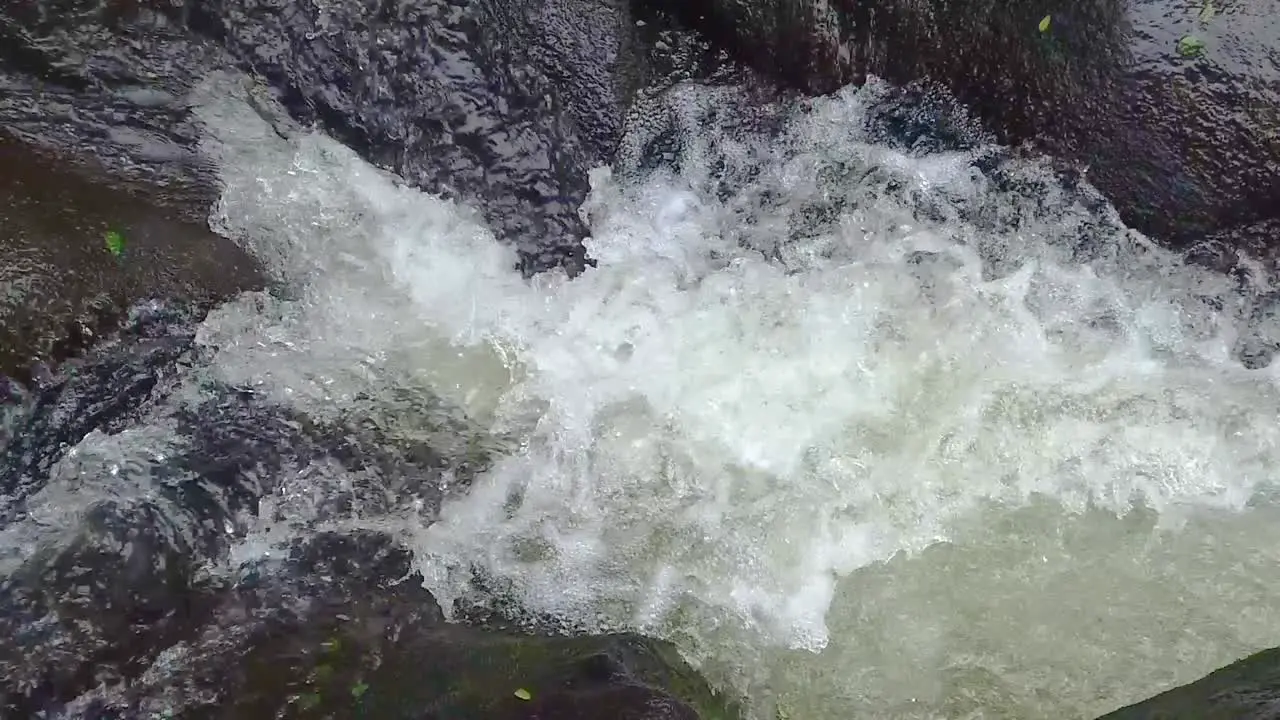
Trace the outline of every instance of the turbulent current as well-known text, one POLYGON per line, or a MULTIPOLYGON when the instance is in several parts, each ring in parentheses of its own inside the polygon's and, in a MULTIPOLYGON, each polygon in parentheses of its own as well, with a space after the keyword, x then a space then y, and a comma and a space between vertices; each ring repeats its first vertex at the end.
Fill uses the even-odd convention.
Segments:
MULTIPOLYGON (((497 603, 523 618, 576 630, 630 629, 669 639, 715 683, 746 698, 757 718, 1088 717, 1138 699, 1280 640, 1279 516, 1271 477, 1280 460, 1276 369, 1246 369, 1238 349, 1270 331, 1256 304, 1269 290, 1255 272, 1228 277, 1193 267, 1122 226, 1086 183, 1057 176, 1043 163, 977 141, 913 141, 885 130, 893 93, 877 82, 823 98, 751 109, 738 89, 687 83, 649 99, 633 114, 615 167, 592 172, 585 245, 597 265, 573 279, 552 272, 524 280, 514 257, 468 208, 416 191, 322 135, 273 127, 228 84, 208 88, 201 113, 225 189, 213 225, 248 248, 279 281, 271 294, 250 293, 214 311, 199 330, 213 362, 200 372, 288 404, 319 420, 366 415, 390 438, 422 438, 439 431, 427 414, 454 413, 475 437, 436 438, 489 454, 485 471, 450 488, 439 517, 354 505, 325 523, 391 529, 410 541, 430 589, 447 609, 497 603)), ((240 559, 268 552, 326 491, 361 481, 334 468, 300 468, 237 552, 240 559)), ((111 439, 162 453, 167 429, 158 423, 111 439)))

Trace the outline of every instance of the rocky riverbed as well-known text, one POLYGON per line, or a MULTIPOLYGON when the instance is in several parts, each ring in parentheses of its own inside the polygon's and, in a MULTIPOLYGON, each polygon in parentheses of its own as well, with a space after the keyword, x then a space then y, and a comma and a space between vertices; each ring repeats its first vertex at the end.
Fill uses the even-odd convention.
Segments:
MULTIPOLYGON (((400 717, 593 718, 737 718, 743 711, 731 689, 713 689, 670 644, 631 633, 584 635, 555 621, 482 603, 440 606, 399 529, 350 519, 412 515, 428 523, 511 443, 446 398, 404 387, 397 409, 412 408, 421 423, 408 438, 362 397, 344 397, 338 415, 311 416, 256 389, 210 375, 209 310, 227 301, 254 304, 303 292, 295 277, 208 226, 220 189, 197 94, 212 71, 233 76, 281 139, 319 128, 413 186, 470 205, 514 255, 520 273, 580 274, 592 261, 584 247, 589 169, 612 162, 622 176, 701 156, 680 142, 683 105, 661 94, 679 80, 746 89, 716 122, 779 125, 778 115, 751 111, 802 92, 828 91, 870 73, 904 84, 873 122, 885 144, 919 154, 977 146, 995 139, 1090 167, 1087 176, 1128 222, 1201 264, 1242 276, 1264 272, 1275 240, 1277 76, 1267 51, 1275 25, 1248 3, 1177 12, 1159 3, 971 11, 947 4, 891 4, 875 11, 823 2, 789 6, 718 1, 684 6, 587 0, 548 3, 200 0, 183 2, 18 0, 0 11, 0 228, 7 241, 0 279, 0 702, 9 717, 151 718, 400 717), (643 146, 617 147, 625 127, 638 119, 654 129, 643 146), (1201 53, 1169 53, 1191 31, 1206 44, 1201 53)), ((1266 652, 1198 683, 1116 713, 1113 717, 1267 717, 1275 684, 1266 652)), ((1266 368, 1280 338, 1243 331, 1233 351, 1249 366, 1266 368)), ((1251 297, 1254 316, 1269 317, 1274 296, 1251 297)), ((740 159, 731 148, 712 160, 731 170, 740 159)), ((1000 179, 996 156, 983 171, 1000 179)))

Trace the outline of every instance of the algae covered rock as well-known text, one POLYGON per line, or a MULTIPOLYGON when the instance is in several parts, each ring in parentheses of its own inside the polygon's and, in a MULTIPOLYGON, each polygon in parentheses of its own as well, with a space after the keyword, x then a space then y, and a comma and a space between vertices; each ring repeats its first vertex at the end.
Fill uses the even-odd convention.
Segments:
POLYGON ((136 302, 155 297, 183 298, 207 308, 240 291, 262 287, 263 281, 255 260, 233 241, 213 233, 202 216, 198 223, 172 206, 179 198, 156 188, 146 197, 131 191, 123 178, 73 166, 65 157, 36 151, 33 146, 9 139, 0 131, 0 242, 5 248, 0 265, 0 373, 28 381, 33 364, 53 365, 85 352, 118 324, 136 302))

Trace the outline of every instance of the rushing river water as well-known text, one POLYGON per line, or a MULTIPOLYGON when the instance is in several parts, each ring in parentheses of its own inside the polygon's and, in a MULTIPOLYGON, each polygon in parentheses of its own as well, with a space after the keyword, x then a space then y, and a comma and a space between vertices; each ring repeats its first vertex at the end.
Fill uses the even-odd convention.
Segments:
MULTIPOLYGON (((1268 290, 1256 276, 1231 279, 1189 266, 1121 226, 1085 184, 1063 181, 1042 165, 981 144, 904 143, 881 131, 885 89, 877 84, 749 116, 736 89, 683 85, 634 115, 616 168, 593 172, 586 246, 598 265, 572 280, 552 273, 523 280, 515 259, 468 209, 413 190, 318 133, 283 138, 226 84, 208 90, 202 115, 225 185, 214 227, 242 242, 282 284, 273 295, 250 293, 212 312, 198 335, 214 359, 194 373, 250 389, 321 420, 366 415, 390 437, 439 441, 424 398, 442 396, 477 430, 470 442, 497 453, 490 468, 451 493, 437 522, 423 521, 412 504, 390 511, 352 505, 327 524, 391 529, 410 540, 430 588, 447 609, 494 603, 578 630, 634 629, 671 640, 713 680, 747 698, 760 719, 1088 717, 1138 699, 1280 640, 1279 514, 1271 500, 1280 451, 1275 368, 1246 369, 1236 351, 1268 329, 1253 303, 1268 290)), ((307 467, 274 496, 235 558, 260 556, 317 512, 324 496, 362 482, 339 468, 307 467)), ((75 461, 165 454, 171 431, 160 421, 115 436, 86 438, 75 461)))

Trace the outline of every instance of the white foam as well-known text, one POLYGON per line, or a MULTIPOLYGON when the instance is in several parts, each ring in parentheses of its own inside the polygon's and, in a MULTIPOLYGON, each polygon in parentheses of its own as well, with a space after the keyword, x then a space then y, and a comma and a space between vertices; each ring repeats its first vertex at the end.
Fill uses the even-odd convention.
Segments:
MULTIPOLYGON (((226 186, 215 224, 247 245, 295 290, 293 299, 248 298, 212 316, 201 339, 220 348, 218 371, 318 413, 345 412, 361 396, 393 404, 387 386, 423 383, 520 442, 432 525, 416 531, 420 563, 444 605, 468 594, 474 568, 504 581, 524 608, 592 629, 634 628, 669 637, 755 698, 787 697, 812 718, 858 706, 878 717, 928 717, 955 698, 923 681, 986 649, 1005 662, 1024 644, 1066 642, 1051 612, 1059 599, 998 578, 1004 559, 980 549, 1005 544, 1001 524, 1040 511, 1044 533, 1107 527, 1141 508, 1178 521, 1212 509, 1236 518, 1272 478, 1280 447, 1274 370, 1246 371, 1229 357, 1246 300, 1218 277, 1191 269, 1080 202, 1032 162, 1010 170, 1036 192, 1002 191, 973 168, 974 152, 919 157, 878 144, 861 129, 877 85, 794 108, 781 138, 733 136, 704 118, 723 90, 683 87, 675 103, 689 150, 680 172, 593 173, 588 250, 600 265, 572 281, 549 275, 525 283, 513 269, 515 259, 463 208, 408 188, 318 134, 280 140, 224 85, 207 94, 204 114, 226 186), (1001 630, 929 606, 947 589, 918 579, 934 548, 958 547, 993 584, 954 606, 1039 604, 1053 629, 1042 642, 1015 627, 1001 630), (857 665, 878 656, 849 633, 867 631, 857 597, 897 592, 920 618, 973 625, 975 636, 954 643, 877 605, 875 613, 903 657, 883 664, 885 676, 857 665), (812 204, 831 209, 836 219, 799 238, 781 235, 812 204), (759 172, 727 196, 717 195, 713 157, 727 158, 726 176, 748 167, 759 172), (1111 228, 1091 249, 1082 250, 1081 236, 1111 228)), ((1098 682, 1126 672, 1140 686, 1130 653, 1067 654, 1082 664, 1054 669, 1072 680, 1047 707, 1099 709, 1098 682)), ((1112 601, 1177 606, 1131 571, 1081 574, 1108 586, 1112 601)), ((1083 541, 1043 561, 1066 573, 1089 567, 1108 548, 1083 541)), ((1012 668, 1009 707, 1038 692, 1027 668, 1012 668)), ((1139 641, 1111 622, 1105 639, 1120 648, 1139 641)), ((1218 661, 1241 646, 1235 638, 1203 656, 1218 661)), ((1280 620, 1269 612, 1263 625, 1280 640, 1280 620)), ((632 151, 649 128, 632 128, 632 151)), ((923 578, 951 578, 954 567, 923 578)))

